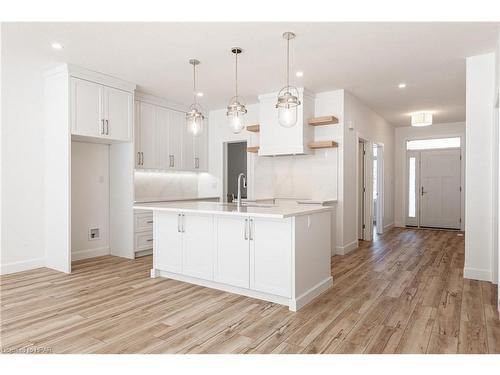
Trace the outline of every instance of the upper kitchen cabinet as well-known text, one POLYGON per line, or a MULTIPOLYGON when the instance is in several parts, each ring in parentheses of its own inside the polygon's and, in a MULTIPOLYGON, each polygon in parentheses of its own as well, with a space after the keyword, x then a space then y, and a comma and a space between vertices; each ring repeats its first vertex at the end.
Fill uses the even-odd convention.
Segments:
POLYGON ((115 80, 106 79, 102 80, 103 75, 90 73, 79 69, 70 70, 70 108, 71 134, 77 138, 84 137, 92 138, 96 141, 105 143, 122 142, 132 142, 133 113, 133 91, 128 91, 120 84, 118 88, 110 86, 115 80))
POLYGON ((297 109, 297 122, 293 127, 287 128, 281 126, 278 121, 278 111, 275 106, 276 104, 278 93, 263 94, 259 96, 260 145, 259 152, 259 156, 291 155, 298 154, 308 154, 314 152, 306 146, 313 140, 314 134, 313 130, 308 124, 308 119, 314 116, 314 95, 303 88, 298 88, 301 104, 297 109))
POLYGON ((137 169, 146 169, 186 171, 206 171, 208 167, 208 152, 207 147, 208 135, 206 127, 202 134, 196 137, 188 132, 185 121, 185 113, 176 105, 165 103, 148 95, 139 94, 136 104, 135 134, 136 164, 137 169))

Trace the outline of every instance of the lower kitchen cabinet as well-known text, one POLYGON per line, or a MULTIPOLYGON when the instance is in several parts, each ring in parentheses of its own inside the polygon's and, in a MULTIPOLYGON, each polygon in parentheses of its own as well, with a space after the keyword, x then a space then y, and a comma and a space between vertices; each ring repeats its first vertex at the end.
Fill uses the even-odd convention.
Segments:
POLYGON ((154 268, 172 272, 181 273, 182 271, 182 213, 177 213, 161 214, 155 213, 153 218, 154 222, 154 239, 153 262, 154 268))
POLYGON ((213 215, 189 214, 182 214, 182 221, 181 225, 182 231, 182 272, 187 275, 208 280, 213 280, 213 235, 214 231, 213 224, 213 215))
POLYGON ((216 218, 217 226, 216 262, 215 269, 215 280, 219 282, 246 288, 249 288, 249 252, 248 225, 249 219, 241 217, 221 216, 216 218))
POLYGON ((292 241, 291 224, 290 219, 273 220, 271 219, 249 218, 249 225, 250 261, 250 288, 255 290, 285 297, 290 297, 291 293, 291 257, 292 241))

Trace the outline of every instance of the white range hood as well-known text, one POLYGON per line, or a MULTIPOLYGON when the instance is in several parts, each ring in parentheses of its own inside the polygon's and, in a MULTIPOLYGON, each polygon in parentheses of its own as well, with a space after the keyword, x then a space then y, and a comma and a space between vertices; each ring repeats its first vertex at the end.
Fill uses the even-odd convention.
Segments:
POLYGON ((275 108, 278 92, 265 94, 259 96, 260 145, 258 152, 259 156, 272 156, 302 154, 309 154, 315 152, 306 146, 314 139, 314 130, 308 124, 308 120, 314 117, 314 94, 303 88, 298 88, 299 98, 302 104, 297 108, 297 123, 292 128, 285 128, 280 125, 278 121, 278 109, 275 108))

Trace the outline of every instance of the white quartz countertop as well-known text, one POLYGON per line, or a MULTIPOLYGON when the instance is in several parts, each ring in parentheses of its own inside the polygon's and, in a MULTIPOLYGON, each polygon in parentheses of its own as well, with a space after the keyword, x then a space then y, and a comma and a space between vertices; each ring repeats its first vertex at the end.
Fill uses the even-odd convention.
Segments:
POLYGON ((159 211, 172 212, 189 212, 210 214, 219 215, 228 215, 257 217, 284 218, 305 215, 322 212, 326 212, 331 211, 332 207, 328 206, 301 204, 288 204, 282 205, 260 204, 253 204, 243 205, 239 208, 233 203, 201 202, 195 201, 185 202, 169 202, 147 203, 137 203, 133 205, 135 209, 159 211))

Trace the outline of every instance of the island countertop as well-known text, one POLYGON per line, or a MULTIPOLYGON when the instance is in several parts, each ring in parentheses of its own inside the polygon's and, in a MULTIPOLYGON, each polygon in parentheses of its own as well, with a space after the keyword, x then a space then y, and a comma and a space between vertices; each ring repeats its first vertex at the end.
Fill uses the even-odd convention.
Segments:
POLYGON ((221 215, 227 215, 253 217, 284 218, 305 215, 322 212, 327 212, 332 210, 332 206, 324 206, 309 204, 287 204, 283 205, 261 204, 249 204, 239 207, 234 203, 201 202, 192 201, 184 202, 168 202, 146 203, 138 203, 134 204, 134 209, 171 212, 188 212, 221 215))

